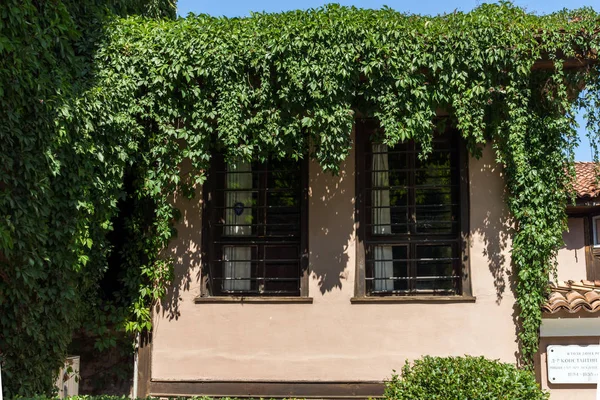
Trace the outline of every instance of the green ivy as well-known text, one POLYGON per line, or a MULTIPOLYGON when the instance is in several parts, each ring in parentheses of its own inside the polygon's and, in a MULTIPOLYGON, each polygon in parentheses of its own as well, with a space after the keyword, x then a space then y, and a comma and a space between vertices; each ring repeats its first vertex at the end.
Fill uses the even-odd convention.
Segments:
MULTIPOLYGON (((251 18, 229 19, 199 15, 173 21, 130 18, 116 22, 95 57, 100 77, 89 101, 112 105, 100 119, 118 116, 123 126, 105 125, 104 134, 139 138, 144 149, 135 160, 145 181, 139 187, 139 195, 152 198, 157 208, 153 243, 146 241, 149 263, 157 262, 159 249, 167 243, 172 215, 169 199, 174 191, 201 183, 212 152, 223 151, 228 157, 263 158, 269 154, 300 159, 309 153, 325 169, 335 173, 351 148, 351 127, 357 117, 373 117, 379 119, 385 142, 390 145, 411 138, 429 144, 437 109, 450 112, 450 120, 462 133, 473 155, 478 155, 486 142, 492 140, 498 160, 504 167, 508 205, 515 223, 512 257, 517 285, 521 349, 525 364, 529 365, 537 348, 541 310, 566 221, 565 208, 570 195, 568 170, 577 141, 574 108, 585 105, 590 115, 590 137, 595 144, 598 136, 599 72, 597 63, 575 69, 562 68, 565 59, 595 59, 600 42, 598 35, 599 15, 589 8, 545 16, 532 15, 508 3, 480 6, 471 12, 432 17, 405 15, 387 8, 377 11, 331 6, 321 9, 273 14, 253 14, 251 18), (576 101, 578 90, 586 84, 586 97, 576 101), (553 61, 550 67, 538 68, 536 61, 553 61)), ((148 271, 166 271, 163 264, 148 271)), ((153 275, 155 283, 167 280, 153 275)))
MULTIPOLYGON (((213 151, 222 151, 228 158, 312 157, 326 170, 336 173, 351 149, 351 127, 357 118, 377 118, 388 146, 410 138, 423 142, 426 155, 438 109, 450 112, 449 121, 461 131, 473 156, 479 155, 484 144, 491 140, 504 171, 508 204, 515 226, 512 254, 515 274, 523 361, 529 366, 537 347, 541 310, 566 221, 565 207, 570 197, 569 167, 577 141, 573 112, 577 106, 586 106, 592 143, 599 142, 600 69, 596 63, 575 69, 563 67, 564 59, 595 59, 600 43, 598 33, 599 15, 589 8, 536 17, 509 3, 481 6, 470 12, 431 17, 402 14, 387 8, 376 11, 336 6, 277 14, 254 14, 248 18, 215 18, 203 15, 177 19, 159 19, 173 14, 166 1, 153 1, 146 15, 108 20, 109 11, 93 2, 28 2, 20 9, 13 0, 1 10, 0 63, 0 141, 10 147, 0 154, 0 262, 0 355, 11 393, 30 393, 48 388, 51 380, 33 380, 59 365, 72 324, 89 321, 91 328, 101 332, 108 311, 132 333, 151 328, 150 306, 166 293, 172 274, 171 262, 160 254, 174 234, 173 225, 179 214, 170 201, 177 191, 189 196, 202 181, 213 151), (124 245, 121 251, 124 290, 107 303, 97 293, 112 247, 107 237, 122 201, 132 205, 133 211, 125 215, 124 245), (552 68, 536 68, 538 60, 555 61, 552 68), (582 86, 587 86, 585 96, 575 101, 582 86)), ((144 2, 111 1, 115 14, 135 14, 144 2)))
POLYGON ((92 58, 100 37, 105 37, 104 25, 117 15, 142 14, 152 17, 167 16, 174 18, 174 6, 169 0, 113 0, 109 1, 85 0, 42 1, 32 0, 2 0, 0 7, 0 357, 4 394, 8 397, 52 392, 58 369, 62 366, 74 330, 83 326, 98 330, 117 314, 101 313, 97 292, 98 283, 106 268, 106 257, 110 250, 105 239, 122 190, 122 176, 127 154, 119 145, 129 146, 130 138, 93 135, 85 117, 101 104, 78 107, 85 93, 95 87, 95 72, 92 58))

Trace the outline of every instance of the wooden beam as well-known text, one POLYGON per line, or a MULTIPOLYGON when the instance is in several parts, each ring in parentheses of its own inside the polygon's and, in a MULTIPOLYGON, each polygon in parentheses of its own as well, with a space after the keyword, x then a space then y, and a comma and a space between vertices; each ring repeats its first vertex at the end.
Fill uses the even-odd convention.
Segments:
POLYGON ((446 296, 440 295, 424 295, 418 296, 383 296, 379 297, 375 296, 359 297, 354 297, 350 299, 352 304, 369 304, 376 303, 380 304, 389 303, 431 303, 435 304, 448 303, 476 303, 476 297, 469 295, 450 295, 446 296))
POLYGON ((383 396, 384 383, 371 381, 361 382, 276 381, 160 381, 156 380, 151 382, 151 396, 158 397, 196 396, 252 398, 307 398, 330 399, 363 399, 383 396))
POLYGON ((137 394, 138 398, 146 398, 150 393, 151 366, 152 346, 152 332, 144 332, 140 337, 140 341, 138 351, 138 375, 133 377, 138 381, 138 392, 137 394))
POLYGON ((194 299, 196 304, 205 303, 234 303, 279 304, 288 303, 309 304, 313 304, 313 298, 309 297, 302 297, 266 296, 207 296, 205 297, 199 296, 194 299))

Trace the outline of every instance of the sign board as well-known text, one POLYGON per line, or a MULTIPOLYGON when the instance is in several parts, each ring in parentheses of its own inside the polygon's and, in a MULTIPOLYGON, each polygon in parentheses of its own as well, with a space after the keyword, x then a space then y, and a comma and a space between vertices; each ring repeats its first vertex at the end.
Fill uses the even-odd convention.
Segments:
POLYGON ((600 349, 600 345, 549 345, 547 348, 547 356, 548 378, 549 382, 553 384, 597 384, 598 380, 600 349))

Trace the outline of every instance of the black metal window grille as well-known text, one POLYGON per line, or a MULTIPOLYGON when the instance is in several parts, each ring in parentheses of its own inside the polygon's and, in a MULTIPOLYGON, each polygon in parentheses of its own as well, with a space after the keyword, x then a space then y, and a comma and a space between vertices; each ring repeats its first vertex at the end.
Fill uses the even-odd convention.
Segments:
POLYGON ((301 291, 302 257, 306 252, 306 229, 304 221, 306 209, 306 162, 290 160, 272 160, 262 163, 245 163, 240 161, 226 164, 221 156, 216 156, 207 183, 209 194, 205 193, 207 215, 210 220, 206 244, 209 248, 208 257, 208 284, 211 295, 220 296, 232 295, 249 296, 299 296, 301 291))
POLYGON ((358 166, 364 174, 364 187, 360 188, 363 201, 366 295, 424 295, 437 294, 450 295, 461 294, 462 282, 460 252, 461 247, 460 206, 460 168, 458 138, 455 133, 445 133, 434 138, 432 152, 427 159, 420 160, 421 145, 413 141, 402 142, 392 148, 367 140, 364 147, 364 157, 358 160, 358 166))

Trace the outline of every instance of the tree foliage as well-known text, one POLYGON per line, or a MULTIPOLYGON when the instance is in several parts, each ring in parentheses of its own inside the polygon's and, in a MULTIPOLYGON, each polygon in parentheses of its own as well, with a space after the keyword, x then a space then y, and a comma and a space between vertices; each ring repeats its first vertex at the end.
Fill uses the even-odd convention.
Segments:
POLYGON ((174 6, 163 0, 63 1, 4 0, 0 8, 0 332, 0 360, 6 396, 49 392, 54 385, 55 374, 65 358, 72 331, 80 326, 85 316, 106 317, 97 311, 97 283, 104 272, 108 250, 106 236, 122 187, 124 159, 117 163, 118 157, 107 156, 103 161, 103 152, 121 152, 113 146, 122 139, 109 136, 92 135, 88 128, 79 126, 85 121, 84 112, 74 113, 78 98, 94 86, 93 55, 99 38, 103 36, 103 24, 118 15, 144 13, 149 16, 174 16, 174 6))
MULTIPOLYGON (((537 348, 537 337, 546 287, 562 237, 570 186, 567 173, 577 141, 573 112, 579 104, 588 108, 591 140, 597 143, 600 78, 598 63, 571 70, 564 67, 564 59, 595 59, 600 42, 598 35, 599 15, 591 9, 567 10, 547 16, 535 16, 509 3, 481 6, 470 12, 431 17, 402 14, 387 8, 378 11, 332 6, 319 9, 228 19, 199 15, 175 20, 155 18, 169 10, 157 1, 149 15, 122 18, 98 25, 86 6, 104 15, 105 9, 93 3, 57 2, 41 7, 31 0, 27 17, 16 7, 4 7, 2 35, 0 39, 2 98, 0 135, 8 150, 1 153, 0 242, 0 351, 13 393, 47 389, 50 380, 23 387, 20 383, 57 366, 57 355, 63 354, 71 324, 83 320, 81 314, 109 307, 118 318, 124 318, 130 332, 150 328, 150 305, 164 293, 171 275, 170 263, 159 255, 172 235, 177 212, 169 202, 176 190, 190 196, 194 186, 202 183, 213 151, 222 151, 228 158, 311 157, 334 174, 350 150, 352 126, 356 118, 378 118, 385 144, 392 145, 407 138, 423 142, 426 155, 438 109, 449 111, 449 119, 462 133, 472 154, 476 157, 485 143, 492 141, 506 178, 507 202, 516 224, 512 255, 520 313, 522 354, 528 363, 537 348), (111 229, 121 199, 132 207, 125 221, 119 262, 124 266, 123 291, 109 303, 99 301, 97 288, 112 249, 106 235, 111 229), (586 84, 586 97, 576 102, 574 92, 586 84), (538 60, 552 61, 551 68, 535 68, 538 60)), ((115 10, 125 15, 140 9, 138 3, 121 1, 130 8, 115 10)))

